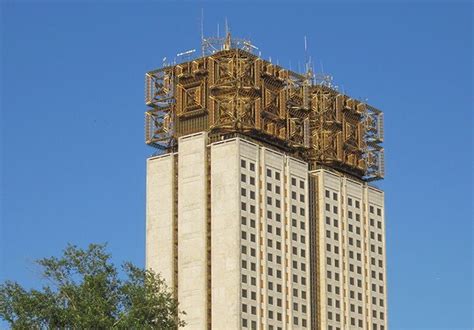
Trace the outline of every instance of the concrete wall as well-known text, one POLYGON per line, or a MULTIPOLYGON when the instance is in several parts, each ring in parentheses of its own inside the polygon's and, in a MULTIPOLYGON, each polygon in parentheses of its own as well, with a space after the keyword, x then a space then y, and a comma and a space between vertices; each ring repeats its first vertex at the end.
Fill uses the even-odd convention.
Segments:
POLYGON ((211 147, 211 215, 212 219, 211 228, 211 261, 212 269, 211 273, 212 329, 240 329, 240 274, 240 211, 239 184, 240 180, 239 161, 239 143, 235 140, 227 140, 219 143, 214 143, 211 147))
POLYGON ((174 229, 173 218, 174 188, 173 184, 174 178, 174 154, 167 154, 163 156, 148 158, 147 163, 146 205, 146 267, 151 269, 161 274, 169 286, 173 288, 174 282, 174 271, 173 238, 174 229))
POLYGON ((207 329, 207 217, 207 161, 206 148, 207 138, 205 132, 180 138, 178 153, 178 297, 180 308, 188 314, 184 317, 189 329, 207 329))

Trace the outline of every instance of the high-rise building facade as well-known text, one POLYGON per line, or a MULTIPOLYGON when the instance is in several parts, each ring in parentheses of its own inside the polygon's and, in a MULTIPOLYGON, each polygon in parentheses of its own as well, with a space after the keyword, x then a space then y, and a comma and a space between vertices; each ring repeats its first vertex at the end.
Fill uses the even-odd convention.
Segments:
POLYGON ((348 329, 353 328, 382 330, 387 328, 384 216, 384 193, 367 182, 383 177, 383 150, 380 146, 383 137, 382 112, 340 93, 325 81, 315 82, 312 75, 300 75, 272 64, 252 54, 248 41, 232 40, 228 34, 217 46, 215 39, 203 40, 203 57, 146 73, 146 103, 151 107, 146 113, 146 142, 162 151, 147 160, 146 266, 162 274, 178 299, 189 329, 348 329))

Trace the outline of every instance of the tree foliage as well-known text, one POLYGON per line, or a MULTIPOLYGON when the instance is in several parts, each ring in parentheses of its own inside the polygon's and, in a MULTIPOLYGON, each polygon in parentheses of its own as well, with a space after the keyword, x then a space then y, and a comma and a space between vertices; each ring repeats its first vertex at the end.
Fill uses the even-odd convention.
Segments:
POLYGON ((16 282, 8 281, 0 285, 0 317, 9 323, 14 329, 175 329, 185 325, 181 317, 185 313, 178 310, 178 303, 162 278, 150 270, 143 270, 130 263, 122 265, 124 277, 120 274, 112 263, 104 245, 90 244, 86 251, 70 244, 59 258, 54 257, 37 260, 46 283, 41 290, 26 290, 16 282))

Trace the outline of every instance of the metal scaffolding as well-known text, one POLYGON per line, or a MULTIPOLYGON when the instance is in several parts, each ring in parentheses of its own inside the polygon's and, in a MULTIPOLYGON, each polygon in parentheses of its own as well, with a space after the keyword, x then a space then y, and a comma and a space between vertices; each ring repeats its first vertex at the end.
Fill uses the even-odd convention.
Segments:
POLYGON ((383 113, 370 105, 340 93, 326 76, 315 79, 310 71, 306 74, 299 74, 264 60, 255 54, 256 47, 246 40, 232 39, 228 32, 225 38, 202 38, 202 57, 146 73, 146 90, 145 101, 149 109, 146 113, 146 144, 164 150, 173 150, 176 146, 178 137, 201 131, 207 131, 212 135, 232 133, 241 133, 263 142, 279 146, 310 163, 311 167, 328 166, 346 172, 366 181, 384 178, 383 123, 383 113))

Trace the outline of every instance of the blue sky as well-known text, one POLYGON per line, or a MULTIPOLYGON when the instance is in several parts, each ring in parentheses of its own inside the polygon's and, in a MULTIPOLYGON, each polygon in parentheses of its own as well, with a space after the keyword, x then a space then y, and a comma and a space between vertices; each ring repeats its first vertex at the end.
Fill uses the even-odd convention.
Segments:
POLYGON ((333 74, 336 83, 352 96, 363 98, 385 112, 386 179, 378 184, 386 193, 389 324, 392 329, 472 328, 473 293, 472 240, 472 4, 456 2, 349 3, 269 2, 264 3, 208 2, 98 2, 33 2, 1 3, 1 176, 0 279, 14 279, 28 287, 39 286, 38 270, 32 262, 38 258, 57 254, 68 242, 83 246, 93 242, 107 242, 116 262, 130 260, 140 265, 144 264, 145 198, 145 158, 153 152, 143 143, 144 73, 161 65, 162 59, 199 46, 201 7, 204 11, 205 35, 215 34, 218 22, 222 32, 226 16, 234 36, 249 37, 260 48, 263 57, 296 69, 304 60, 304 35, 308 40, 308 49, 320 69, 322 61, 325 72, 333 74))

